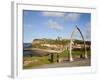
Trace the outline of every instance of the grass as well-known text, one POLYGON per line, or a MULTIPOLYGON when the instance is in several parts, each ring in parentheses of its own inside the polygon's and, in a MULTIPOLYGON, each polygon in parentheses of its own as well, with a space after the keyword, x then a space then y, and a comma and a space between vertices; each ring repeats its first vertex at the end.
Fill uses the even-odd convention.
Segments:
MULTIPOLYGON (((29 57, 27 56, 23 58, 24 63, 23 63, 23 69, 28 69, 33 67, 37 67, 37 66, 43 65, 43 64, 52 64, 50 60, 51 59, 51 56, 49 55, 48 56, 42 56, 43 57, 33 56, 33 57, 29 57), (26 61, 26 62, 25 62, 26 61), (26 63, 27 63, 27 64, 26 63), (26 64, 26 65, 25 64, 26 64)), ((81 53, 84 53, 84 51, 81 50, 75 50, 75 51, 72 51, 72 54, 74 58, 75 56, 80 56, 81 53)), ((66 50, 59 54, 59 58, 64 58, 64 57, 68 57, 68 51, 66 50)), ((54 62, 56 62, 57 59, 57 54, 54 55, 54 62)), ((90 58, 91 55, 89 50, 87 51, 88 55, 90 58)))
POLYGON ((29 68, 39 66, 37 65, 49 64, 51 62, 48 60, 48 56, 39 57, 35 56, 33 57, 24 57, 24 61, 32 61, 27 65, 22 67, 25 68, 29 68))

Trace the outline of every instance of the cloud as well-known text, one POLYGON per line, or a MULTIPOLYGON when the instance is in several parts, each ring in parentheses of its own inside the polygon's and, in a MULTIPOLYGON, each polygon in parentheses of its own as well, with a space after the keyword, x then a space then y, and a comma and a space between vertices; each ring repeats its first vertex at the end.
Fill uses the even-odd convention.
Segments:
POLYGON ((81 15, 82 14, 76 13, 67 13, 65 17, 66 20, 69 21, 75 21, 79 20, 79 19, 81 15))
POLYGON ((86 31, 85 36, 86 34, 86 40, 90 40, 91 38, 91 23, 89 21, 86 25, 86 31))
POLYGON ((64 17, 65 13, 61 12, 42 12, 43 15, 46 16, 59 17, 64 17))
POLYGON ((61 18, 68 21, 75 21, 79 20, 79 19, 81 15, 80 13, 76 13, 68 12, 42 12, 42 15, 45 16, 56 17, 61 18))
POLYGON ((32 28, 32 25, 30 24, 24 24, 25 27, 32 28))
POLYGON ((25 25, 24 23, 24 27, 26 31, 27 29, 31 31, 32 31, 33 26, 31 25, 33 24, 30 24, 26 23, 25 25))
POLYGON ((56 30, 63 30, 63 28, 60 24, 55 21, 51 20, 49 20, 48 23, 49 28, 56 30))
POLYGON ((86 25, 88 33, 89 32, 91 32, 91 28, 90 30, 91 26, 91 23, 89 21, 86 25))

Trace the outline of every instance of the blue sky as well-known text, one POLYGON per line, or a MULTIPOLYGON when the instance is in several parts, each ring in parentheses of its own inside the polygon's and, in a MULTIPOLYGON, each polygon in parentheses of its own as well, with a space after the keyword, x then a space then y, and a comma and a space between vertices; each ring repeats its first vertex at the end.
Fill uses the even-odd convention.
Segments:
MULTIPOLYGON (((90 40, 91 36, 90 38, 91 30, 90 32, 91 28, 91 14, 89 13, 81 13, 65 12, 56 12, 52 11, 54 12, 44 11, 37 11, 27 10, 23 10, 23 31, 24 41, 25 43, 29 43, 33 41, 33 39, 38 39, 45 38, 52 39, 56 39, 58 36, 63 38, 64 39, 69 39, 71 35, 71 33, 76 25, 79 27, 83 34, 85 38, 85 40, 90 40)), ((75 38, 81 39, 80 34, 77 32, 76 31, 75 38)))

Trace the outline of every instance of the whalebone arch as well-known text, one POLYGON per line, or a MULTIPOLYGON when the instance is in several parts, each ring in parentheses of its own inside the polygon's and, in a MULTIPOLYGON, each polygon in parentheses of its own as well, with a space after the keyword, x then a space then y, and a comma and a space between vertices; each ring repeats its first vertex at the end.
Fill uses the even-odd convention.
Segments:
POLYGON ((87 56, 86 45, 84 37, 80 29, 76 26, 75 27, 72 33, 71 34, 70 41, 69 54, 69 61, 73 61, 74 60, 72 54, 72 45, 73 37, 75 33, 76 29, 80 34, 84 44, 84 54, 80 54, 85 56, 82 57, 87 58, 87 56))

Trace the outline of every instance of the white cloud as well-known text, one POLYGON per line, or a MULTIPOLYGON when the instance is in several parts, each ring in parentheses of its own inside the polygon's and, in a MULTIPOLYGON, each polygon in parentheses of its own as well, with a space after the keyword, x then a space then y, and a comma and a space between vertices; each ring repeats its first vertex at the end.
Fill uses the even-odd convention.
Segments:
POLYGON ((90 30, 91 26, 90 22, 89 21, 86 25, 88 33, 89 32, 91 32, 91 28, 90 30))
POLYGON ((42 15, 45 16, 46 16, 59 17, 65 20, 70 21, 75 21, 79 20, 79 19, 81 15, 80 13, 73 13, 61 12, 42 12, 42 15))
POLYGON ((89 21, 86 25, 86 31, 85 36, 86 34, 86 40, 90 40, 91 38, 91 23, 89 21))
POLYGON ((79 20, 79 19, 81 15, 82 14, 76 13, 67 13, 65 17, 66 20, 69 21, 75 21, 79 20))
POLYGON ((28 28, 32 28, 32 25, 30 24, 24 24, 24 26, 28 28))
POLYGON ((42 12, 43 15, 46 16, 59 17, 64 17, 65 13, 61 12, 42 12))
POLYGON ((63 28, 60 24, 55 21, 51 20, 48 21, 48 25, 51 29, 58 30, 63 30, 63 28))

